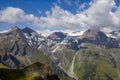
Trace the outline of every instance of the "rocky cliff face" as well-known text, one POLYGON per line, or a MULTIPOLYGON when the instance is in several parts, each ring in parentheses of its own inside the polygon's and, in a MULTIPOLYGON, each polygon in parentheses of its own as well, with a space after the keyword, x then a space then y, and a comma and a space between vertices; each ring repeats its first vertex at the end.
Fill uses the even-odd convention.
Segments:
POLYGON ((59 42, 63 41, 66 36, 66 34, 61 32, 55 32, 51 34, 48 36, 48 39, 58 42, 59 42))
POLYGON ((93 44, 100 45, 105 45, 106 41, 107 43, 108 38, 104 33, 100 31, 92 30, 90 30, 90 29, 86 31, 82 36, 83 41, 85 41, 93 44))

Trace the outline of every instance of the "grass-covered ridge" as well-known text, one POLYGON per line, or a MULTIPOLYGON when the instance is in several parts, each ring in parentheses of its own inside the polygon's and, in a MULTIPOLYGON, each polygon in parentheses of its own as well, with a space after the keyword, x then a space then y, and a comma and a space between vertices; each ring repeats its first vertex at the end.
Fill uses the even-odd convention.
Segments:
POLYGON ((36 64, 33 64, 23 69, 18 69, 20 70, 16 69, 11 69, 1 68, 0 71, 0 79, 5 80, 60 80, 60 78, 58 78, 58 77, 51 69, 51 68, 43 64, 39 63, 34 63, 36 64))
POLYGON ((0 68, 9 68, 1 63, 0 64, 0 68))

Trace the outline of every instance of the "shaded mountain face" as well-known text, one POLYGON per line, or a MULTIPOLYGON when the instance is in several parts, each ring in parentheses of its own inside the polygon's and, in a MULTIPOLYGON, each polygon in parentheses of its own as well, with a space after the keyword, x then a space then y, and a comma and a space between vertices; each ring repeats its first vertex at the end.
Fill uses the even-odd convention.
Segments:
POLYGON ((66 34, 61 32, 55 32, 48 36, 48 39, 50 39, 57 42, 60 41, 64 40, 64 39, 66 36, 66 34))
POLYGON ((27 47, 27 42, 26 38, 22 32, 21 29, 20 29, 16 27, 15 27, 13 28, 9 31, 9 32, 1 34, 0 37, 0 47, 1 53, 0 51, 1 61, 2 63, 12 68, 18 68, 23 67, 23 64, 20 63, 19 60, 18 61, 14 55, 18 55, 22 56, 26 54, 25 50, 27 47))
POLYGON ((102 38, 107 39, 107 36, 102 32, 98 30, 94 30, 90 29, 86 31, 85 31, 83 35, 83 38, 93 39, 93 40, 98 38, 102 38))
POLYGON ((40 46, 41 45, 41 41, 45 40, 45 37, 41 35, 43 34, 39 34, 35 31, 27 27, 21 30, 23 31, 23 32, 26 38, 27 38, 28 44, 35 47, 36 45, 36 48, 40 46))
POLYGON ((107 43, 108 38, 103 32, 95 30, 89 30, 91 29, 88 30, 82 35, 83 41, 87 41, 92 43, 95 44, 101 45, 105 45, 106 41, 107 43))
POLYGON ((24 33, 28 33, 29 36, 31 36, 31 33, 35 32, 35 31, 27 27, 26 27, 23 29, 22 30, 24 33))
POLYGON ((22 80, 59 80, 61 79, 57 76, 59 75, 56 75, 52 69, 46 65, 45 65, 41 63, 35 63, 33 64, 28 66, 23 69, 18 70, 14 69, 3 69, 5 68, 0 69, 0 79, 5 80, 19 80, 17 79, 22 80))

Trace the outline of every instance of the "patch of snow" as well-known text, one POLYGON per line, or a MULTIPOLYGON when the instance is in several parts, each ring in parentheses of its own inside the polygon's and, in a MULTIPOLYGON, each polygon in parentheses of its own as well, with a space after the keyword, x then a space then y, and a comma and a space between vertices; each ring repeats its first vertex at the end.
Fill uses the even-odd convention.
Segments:
POLYGON ((33 63, 31 61, 27 55, 25 55, 26 58, 31 65, 33 63))
POLYGON ((39 42, 40 41, 46 40, 43 38, 38 38, 39 42))
POLYGON ((32 45, 32 41, 30 39, 28 44, 31 45, 32 45))
POLYGON ((25 37, 28 38, 29 38, 28 34, 26 33, 24 33, 25 37))
POLYGON ((80 31, 76 32, 68 33, 69 36, 79 36, 83 35, 85 31, 80 31))
POLYGON ((53 32, 49 30, 44 30, 42 31, 36 31, 36 32, 44 37, 50 36, 49 35, 53 32))
POLYGON ((12 38, 10 41, 13 42, 12 38))
POLYGON ((52 52, 54 53, 55 52, 59 49, 60 49, 60 46, 58 45, 56 45, 52 52))
POLYGON ((6 33, 10 31, 12 29, 10 29, 6 30, 0 31, 0 33, 6 33))
POLYGON ((107 34, 108 33, 112 32, 113 30, 114 29, 106 28, 102 28, 101 31, 107 34))
POLYGON ((120 38, 120 32, 117 36, 120 38))
POLYGON ((118 34, 118 36, 114 36, 111 34, 106 34, 107 37, 116 38, 120 37, 119 36, 118 34))
POLYGON ((75 42, 78 43, 78 41, 79 40, 75 39, 75 42))
POLYGON ((69 41, 74 38, 76 37, 74 36, 68 36, 65 38, 64 39, 61 43, 62 44, 67 44, 68 42, 69 41))
POLYGON ((47 35, 40 33, 41 36, 46 37, 47 37, 47 35))

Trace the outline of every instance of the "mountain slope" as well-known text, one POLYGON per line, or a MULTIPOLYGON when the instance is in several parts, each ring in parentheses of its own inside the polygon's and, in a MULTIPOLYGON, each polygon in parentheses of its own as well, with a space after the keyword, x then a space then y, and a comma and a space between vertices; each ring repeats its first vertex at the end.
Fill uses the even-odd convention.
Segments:
POLYGON ((84 33, 82 36, 83 41, 89 42, 93 44, 100 45, 105 45, 106 41, 107 43, 108 38, 104 33, 100 31, 94 30, 88 29, 90 30, 88 30, 85 32, 84 33))
POLYGON ((78 53, 75 61, 75 66, 74 70, 77 75, 78 76, 80 80, 119 80, 120 78, 119 76, 120 72, 119 74, 120 69, 119 64, 120 66, 120 60, 119 62, 120 56, 119 58, 120 54, 120 50, 118 49, 108 49, 101 47, 95 47, 92 45, 87 45, 88 47, 88 49, 79 50, 77 53, 78 53))
POLYGON ((14 69, 0 69, 0 79, 5 80, 60 80, 58 76, 50 69, 51 68, 43 64, 39 63, 35 63, 31 65, 30 65, 23 69, 18 70, 14 69))
MULTIPOLYGON (((29 45, 29 41, 24 34, 24 32, 20 29, 17 27, 12 28, 9 32, 4 33, 0 35, 0 52, 1 50, 0 55, 0 62, 9 68, 16 69, 14 68, 20 69, 25 67, 26 66, 36 62, 40 62, 48 65, 52 68, 54 72, 60 76, 68 77, 64 71, 60 69, 57 65, 53 63, 51 59, 47 56, 40 50, 37 50, 39 49, 35 46, 37 45, 29 45)), ((32 32, 34 32, 33 30, 32 32)))
POLYGON ((64 39, 66 36, 66 34, 61 32, 55 32, 51 34, 48 36, 48 39, 50 39, 57 42, 64 40, 64 39))

